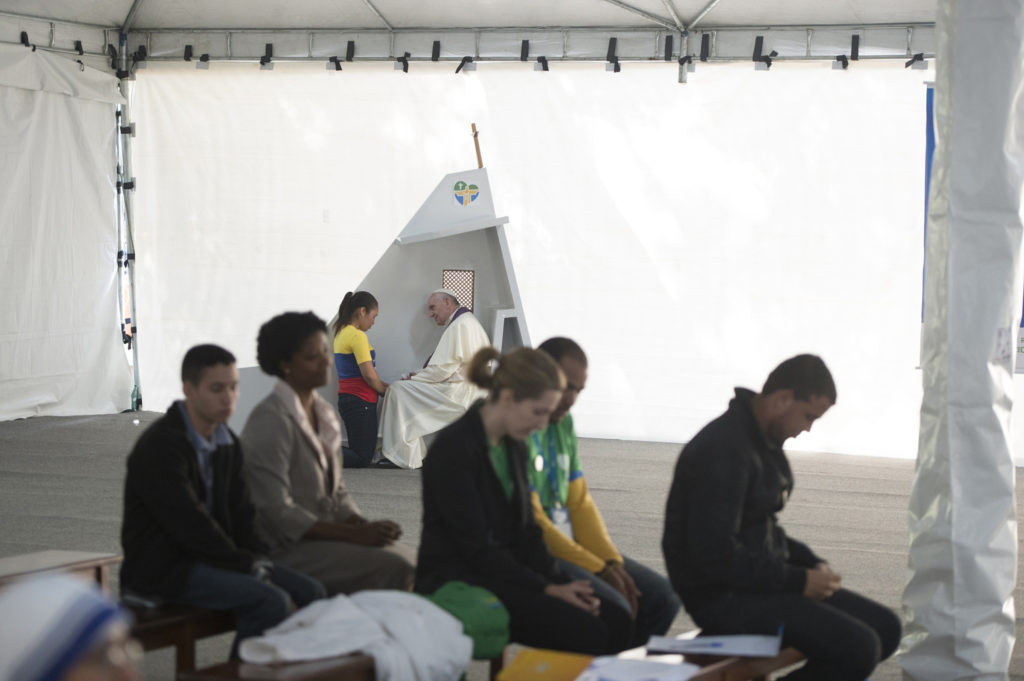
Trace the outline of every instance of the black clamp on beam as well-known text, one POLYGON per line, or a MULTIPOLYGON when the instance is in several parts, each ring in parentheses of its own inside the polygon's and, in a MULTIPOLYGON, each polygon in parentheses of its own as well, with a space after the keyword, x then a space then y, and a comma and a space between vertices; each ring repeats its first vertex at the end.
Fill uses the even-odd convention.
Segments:
POLYGON ((334 71, 342 71, 341 61, 338 56, 333 56, 328 59, 328 70, 331 70, 329 65, 334 64, 334 71))
POLYGON ((441 43, 439 40, 434 40, 432 46, 431 61, 438 62, 440 57, 441 43))
POLYGON ((473 57, 469 56, 464 56, 461 60, 454 73, 459 73, 468 64, 473 63, 473 57))
POLYGON ((81 40, 76 40, 74 43, 74 48, 80 56, 84 55, 84 50, 83 45, 81 40))
POLYGON ((664 61, 668 62, 672 61, 672 57, 674 44, 674 36, 670 34, 665 36, 664 55, 664 61))
POLYGON ((184 48, 184 56, 183 54, 184 61, 189 62, 192 60, 193 52, 193 45, 185 45, 184 48))
POLYGON ((541 71, 545 72, 549 71, 548 59, 544 56, 540 56, 537 58, 537 62, 541 67, 541 71))
POLYGON ((905 68, 910 68, 916 62, 924 62, 924 53, 918 53, 913 55, 911 59, 905 62, 905 68))
POLYGON ((778 54, 774 49, 767 55, 762 55, 763 45, 764 40, 763 36, 756 36, 754 50, 752 56, 752 61, 756 63, 761 63, 765 64, 766 68, 770 69, 772 62, 772 58, 776 57, 778 54))
POLYGON ((354 60, 355 50, 355 42, 351 40, 347 41, 345 59, 346 62, 351 62, 354 60))
POLYGON ((849 60, 846 55, 840 54, 841 55, 836 55, 835 60, 837 62, 841 65, 842 70, 847 70, 849 66, 849 60))
POLYGON ((703 62, 708 62, 710 55, 710 41, 711 35, 708 33, 703 33, 701 41, 701 45, 699 59, 703 62))
POLYGON ((617 38, 612 36, 609 41, 606 59, 608 63, 612 64, 613 68, 611 70, 616 73, 620 72, 621 69, 619 60, 616 54, 617 38))
POLYGON ((260 59, 260 63, 261 67, 266 66, 271 63, 273 56, 273 44, 268 42, 265 46, 265 53, 260 59))
POLYGON ((405 52, 403 56, 397 58, 396 61, 402 65, 402 71, 407 74, 409 70, 409 60, 411 56, 410 52, 405 52))
POLYGON ((527 62, 529 59, 529 51, 530 47, 529 40, 522 40, 521 44, 520 61, 523 62, 527 62))
POLYGON ((26 47, 31 47, 35 51, 35 46, 30 44, 28 35, 27 31, 21 31, 20 36, 20 41, 22 45, 26 47))
POLYGON ((860 34, 854 34, 851 39, 851 46, 850 57, 849 57, 851 61, 859 61, 859 54, 860 34))

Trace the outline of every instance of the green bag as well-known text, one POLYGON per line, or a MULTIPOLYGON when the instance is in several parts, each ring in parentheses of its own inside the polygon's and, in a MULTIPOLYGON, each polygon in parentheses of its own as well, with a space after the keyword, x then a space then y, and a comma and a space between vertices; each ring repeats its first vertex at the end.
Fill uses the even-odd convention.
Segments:
POLYGON ((498 598, 488 590, 459 581, 449 581, 426 598, 462 622, 465 635, 473 640, 473 659, 491 659, 499 657, 509 641, 509 616, 507 610, 498 598))

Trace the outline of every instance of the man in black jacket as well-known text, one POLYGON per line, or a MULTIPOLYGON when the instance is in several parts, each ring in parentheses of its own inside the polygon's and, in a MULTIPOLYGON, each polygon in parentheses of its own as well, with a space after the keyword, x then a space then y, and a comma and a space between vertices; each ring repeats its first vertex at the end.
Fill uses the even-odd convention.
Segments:
POLYGON ((182 377, 185 401, 177 401, 140 436, 127 460, 122 533, 124 560, 121 570, 122 591, 136 596, 236 612, 237 634, 231 655, 236 657, 239 642, 279 623, 295 609, 326 595, 323 586, 313 579, 270 562, 264 556, 267 547, 254 530, 255 513, 241 472, 242 454, 237 437, 225 426, 237 402, 239 377, 233 354, 216 345, 202 345, 191 348, 183 358, 182 377))
POLYGON ((785 678, 795 681, 799 679, 864 681, 879 662, 893 653, 900 640, 900 622, 892 610, 841 587, 841 576, 804 544, 786 535, 776 518, 793 490, 793 475, 781 445, 806 430, 836 402, 836 391, 832 376, 821 358, 803 354, 783 362, 770 374, 760 394, 739 387, 727 411, 702 429, 684 448, 678 460, 668 499, 662 545, 670 580, 692 618, 708 634, 775 634, 783 628, 783 645, 797 648, 809 659, 806 665, 785 678))

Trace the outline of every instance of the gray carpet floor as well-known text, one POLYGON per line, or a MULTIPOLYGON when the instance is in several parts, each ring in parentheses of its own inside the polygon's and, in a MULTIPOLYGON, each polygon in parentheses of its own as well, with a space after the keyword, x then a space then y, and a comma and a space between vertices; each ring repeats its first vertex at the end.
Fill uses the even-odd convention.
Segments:
MULTIPOLYGON (((0 557, 50 549, 120 552, 119 535, 125 457, 141 430, 159 414, 147 412, 90 417, 38 418, 0 423, 0 557)), ((788 532, 806 542, 844 574, 844 584, 898 610, 906 574, 907 554, 906 511, 913 474, 913 461, 819 454, 796 454, 791 457, 796 477, 795 493, 782 518, 788 532)), ((679 445, 586 439, 581 442, 581 457, 592 493, 620 550, 664 573, 659 541, 664 503, 679 445)), ((417 471, 346 470, 346 482, 367 517, 396 519, 406 531, 403 541, 416 546, 420 532, 420 475, 417 471)), ((146 655, 144 674, 149 681, 173 681, 171 651, 157 651, 146 655)), ((203 666, 225 660, 231 637, 223 636, 201 643, 198 663, 203 666)), ((873 681, 895 681, 901 677, 898 665, 891 659, 876 670, 873 681)), ((1024 650, 1016 649, 1011 666, 1011 679, 1024 681, 1024 650)), ((1019 582, 1015 594, 1020 629, 1024 607, 1024 593, 1019 582)), ((470 681, 487 678, 484 663, 472 663, 470 681)), ((693 628, 684 612, 673 625, 672 634, 693 628)), ((1018 488, 1024 478, 1024 471, 1017 469, 1018 488)), ((1018 495, 1018 520, 1024 506, 1018 495)))

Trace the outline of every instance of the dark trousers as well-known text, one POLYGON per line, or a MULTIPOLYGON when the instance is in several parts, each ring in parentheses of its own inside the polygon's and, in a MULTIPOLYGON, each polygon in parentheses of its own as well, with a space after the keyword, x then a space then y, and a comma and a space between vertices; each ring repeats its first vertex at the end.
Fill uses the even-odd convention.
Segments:
POLYGON ((247 574, 217 568, 202 564, 196 564, 191 569, 183 591, 174 601, 182 604, 218 610, 232 610, 236 617, 236 636, 231 649, 231 658, 237 658, 239 644, 244 639, 262 634, 265 630, 278 624, 290 615, 292 603, 299 609, 315 600, 326 597, 326 591, 321 583, 303 574, 279 565, 274 565, 268 583, 247 574))
POLYGON ((510 641, 529 646, 592 655, 610 654, 625 648, 632 629, 629 615, 618 608, 602 608, 599 616, 594 616, 558 598, 546 595, 536 589, 484 578, 472 578, 463 580, 493 592, 509 612, 510 641))
POLYGON ((366 401, 354 395, 339 392, 338 399, 338 410, 346 430, 348 445, 342 449, 344 468, 360 468, 369 466, 372 462, 377 440, 377 404, 366 401))
MULTIPOLYGON (((665 635, 680 609, 680 601, 667 579, 655 571, 628 557, 623 556, 626 571, 633 579, 641 594, 638 605, 638 611, 632 627, 633 631, 626 647, 631 648, 645 645, 651 635, 665 635)), ((561 571, 574 580, 584 579, 589 580, 601 602, 601 608, 618 608, 631 618, 631 609, 625 597, 608 583, 583 568, 562 559, 556 559, 561 571)))
POLYGON ((808 661, 803 667, 785 677, 789 681, 809 680, 820 681, 865 681, 880 661, 891 656, 900 642, 901 623, 893 611, 851 591, 841 589, 830 597, 820 602, 797 594, 766 594, 733 592, 690 614, 703 632, 710 635, 731 634, 776 634, 783 625, 782 646, 796 648, 806 656, 808 661))

